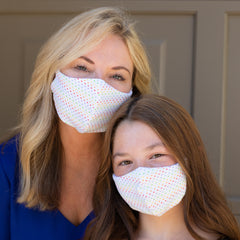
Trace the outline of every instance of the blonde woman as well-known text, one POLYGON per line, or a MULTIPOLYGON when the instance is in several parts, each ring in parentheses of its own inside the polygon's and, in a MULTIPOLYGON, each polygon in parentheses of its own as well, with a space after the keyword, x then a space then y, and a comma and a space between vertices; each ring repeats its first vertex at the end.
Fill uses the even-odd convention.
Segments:
POLYGON ((96 175, 102 155, 102 139, 108 122, 112 115, 123 102, 132 96, 149 91, 150 72, 147 57, 136 33, 132 22, 124 11, 116 8, 105 7, 88 11, 77 16, 65 25, 48 40, 39 53, 29 89, 23 106, 21 123, 17 130, 17 135, 1 145, 0 166, 0 194, 1 198, 0 217, 0 239, 25 239, 63 239, 81 239, 90 220, 94 217, 92 200, 96 175))
POLYGON ((111 120, 105 136, 104 152, 105 156, 99 168, 99 174, 97 179, 94 203, 96 218, 87 235, 87 239, 96 240, 128 239, 135 240, 240 240, 240 234, 237 222, 227 205, 226 200, 212 173, 200 135, 190 115, 177 103, 165 97, 154 95, 144 95, 139 97, 131 99, 124 103, 114 115, 111 120))

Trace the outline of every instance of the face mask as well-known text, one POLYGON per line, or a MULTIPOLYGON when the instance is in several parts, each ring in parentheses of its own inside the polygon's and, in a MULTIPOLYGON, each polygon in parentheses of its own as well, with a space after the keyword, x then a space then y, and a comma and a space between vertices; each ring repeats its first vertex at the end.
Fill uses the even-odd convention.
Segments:
POLYGON ((92 79, 72 78, 65 75, 58 71, 55 78, 51 84, 51 88, 56 109, 61 120, 67 124, 77 129, 78 132, 83 133, 102 132, 106 131, 107 124, 111 118, 114 112, 118 109, 121 104, 131 97, 132 91, 125 93, 119 91, 114 88, 101 79, 92 79))
POLYGON ((186 177, 179 164, 175 164, 170 166, 157 168, 152 168, 140 167, 125 175, 117 177, 113 173, 113 179, 117 188, 119 192, 122 197, 132 209, 139 211, 139 212, 151 215, 160 216, 162 215, 175 206, 181 201, 185 194, 186 190, 186 177))

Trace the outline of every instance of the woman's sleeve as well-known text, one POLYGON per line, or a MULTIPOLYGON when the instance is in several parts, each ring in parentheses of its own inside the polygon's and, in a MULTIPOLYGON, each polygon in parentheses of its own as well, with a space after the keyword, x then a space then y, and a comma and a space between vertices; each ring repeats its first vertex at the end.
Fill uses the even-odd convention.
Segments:
POLYGON ((0 154, 0 239, 3 240, 9 240, 10 238, 10 183, 6 173, 4 169, 2 159, 0 154))

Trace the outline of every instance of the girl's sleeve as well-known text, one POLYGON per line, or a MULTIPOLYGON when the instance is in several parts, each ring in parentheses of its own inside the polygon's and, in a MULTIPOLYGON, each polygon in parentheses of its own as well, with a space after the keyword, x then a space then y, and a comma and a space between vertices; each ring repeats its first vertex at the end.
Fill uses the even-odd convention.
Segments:
POLYGON ((4 169, 2 159, 0 154, 0 239, 3 240, 9 240, 10 238, 10 184, 9 179, 4 169))

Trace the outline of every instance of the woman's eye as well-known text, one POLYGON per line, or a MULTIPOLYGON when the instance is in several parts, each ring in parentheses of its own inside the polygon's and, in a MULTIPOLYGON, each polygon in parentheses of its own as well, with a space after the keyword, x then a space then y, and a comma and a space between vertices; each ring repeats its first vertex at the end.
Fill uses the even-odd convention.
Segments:
POLYGON ((123 161, 122 160, 119 164, 119 166, 125 166, 131 164, 131 161, 127 160, 123 161))
POLYGON ((165 155, 163 154, 155 154, 149 159, 156 159, 161 157, 165 155))
POLYGON ((113 78, 120 81, 124 81, 125 79, 125 78, 118 74, 116 74, 111 77, 113 78))
POLYGON ((75 68, 78 70, 86 72, 89 72, 87 68, 85 66, 81 65, 77 65, 75 68))

